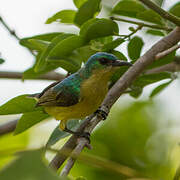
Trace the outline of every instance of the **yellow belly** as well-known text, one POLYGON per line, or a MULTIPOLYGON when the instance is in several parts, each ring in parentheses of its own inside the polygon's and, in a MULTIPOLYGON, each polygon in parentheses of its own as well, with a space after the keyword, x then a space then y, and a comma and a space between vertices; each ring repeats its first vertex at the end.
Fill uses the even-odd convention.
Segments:
POLYGON ((96 111, 101 104, 106 95, 108 91, 108 84, 109 76, 112 74, 107 74, 106 72, 106 76, 101 76, 103 75, 98 73, 94 73, 91 78, 87 80, 82 84, 81 91, 81 97, 80 102, 72 106, 66 107, 50 106, 52 107, 45 107, 46 112, 56 118, 57 120, 61 120, 61 123, 60 128, 63 129, 67 120, 74 119, 82 119, 96 111))

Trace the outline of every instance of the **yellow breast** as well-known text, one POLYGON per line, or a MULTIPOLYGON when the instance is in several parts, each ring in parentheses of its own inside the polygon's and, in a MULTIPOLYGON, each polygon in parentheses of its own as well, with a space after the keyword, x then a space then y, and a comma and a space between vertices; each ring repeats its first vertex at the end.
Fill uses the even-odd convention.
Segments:
POLYGON ((82 119, 94 112, 96 111, 101 104, 104 98, 107 93, 108 89, 108 85, 109 77, 111 74, 112 73, 104 73, 100 71, 96 71, 98 72, 94 72, 92 76, 89 79, 85 80, 81 86, 81 98, 79 102, 75 105, 67 107, 45 107, 45 109, 47 112, 49 114, 53 116, 58 120, 66 121, 70 119, 82 119))

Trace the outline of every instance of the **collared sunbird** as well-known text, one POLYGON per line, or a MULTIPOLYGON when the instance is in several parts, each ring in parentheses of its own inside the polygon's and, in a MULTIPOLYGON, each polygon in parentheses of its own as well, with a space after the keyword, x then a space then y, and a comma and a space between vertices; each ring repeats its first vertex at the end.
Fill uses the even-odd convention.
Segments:
POLYGON ((132 64, 126 61, 118 60, 118 58, 112 54, 107 53, 103 52, 99 52, 91 56, 83 67, 77 72, 69 76, 60 82, 57 82, 52 84, 46 88, 40 93, 33 95, 37 100, 37 106, 44 106, 46 112, 54 117, 58 120, 61 120, 60 125, 60 129, 72 133, 74 132, 70 130, 66 127, 66 121, 73 119, 82 119, 96 111, 101 104, 106 95, 108 91, 108 83, 113 73, 121 66, 131 66, 132 64))

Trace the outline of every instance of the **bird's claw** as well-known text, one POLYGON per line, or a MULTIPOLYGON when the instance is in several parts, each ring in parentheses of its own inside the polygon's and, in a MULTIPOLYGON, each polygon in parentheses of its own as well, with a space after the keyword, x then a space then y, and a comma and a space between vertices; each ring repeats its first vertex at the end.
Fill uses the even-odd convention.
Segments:
POLYGON ((99 108, 99 109, 96 110, 95 113, 98 117, 104 120, 107 118, 108 114, 108 113, 103 110, 99 108))
POLYGON ((87 138, 89 145, 90 143, 90 133, 88 132, 83 132, 81 133, 77 133, 76 136, 85 138, 86 140, 87 138))

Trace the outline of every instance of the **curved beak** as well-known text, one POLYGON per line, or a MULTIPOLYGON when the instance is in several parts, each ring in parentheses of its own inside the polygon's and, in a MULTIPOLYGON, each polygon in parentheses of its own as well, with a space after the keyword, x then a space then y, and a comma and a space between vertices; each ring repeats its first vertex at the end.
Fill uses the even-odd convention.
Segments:
POLYGON ((113 65, 111 66, 132 66, 132 64, 126 61, 121 60, 117 60, 111 64, 113 65))

